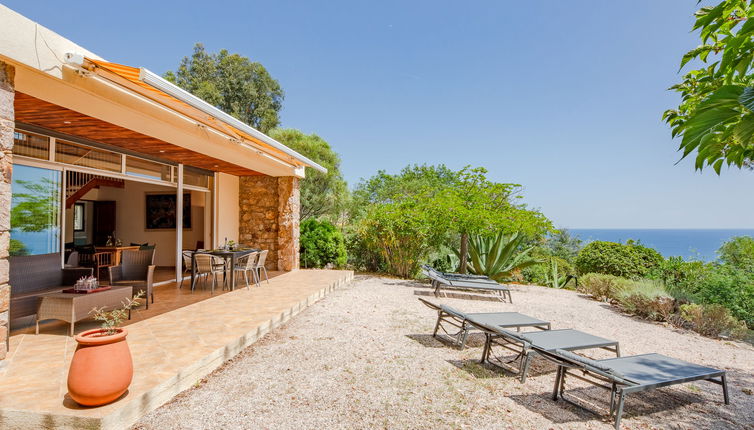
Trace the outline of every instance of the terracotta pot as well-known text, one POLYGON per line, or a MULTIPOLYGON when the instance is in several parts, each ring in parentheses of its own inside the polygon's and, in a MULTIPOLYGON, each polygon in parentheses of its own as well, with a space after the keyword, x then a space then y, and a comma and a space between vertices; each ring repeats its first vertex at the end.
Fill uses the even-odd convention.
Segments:
POLYGON ((127 330, 120 327, 115 335, 104 335, 104 329, 95 329, 86 331, 74 337, 78 345, 73 357, 69 371, 67 383, 69 394, 74 401, 84 406, 97 406, 109 403, 120 397, 128 388, 132 380, 133 372, 133 366, 131 354, 126 340, 127 330))

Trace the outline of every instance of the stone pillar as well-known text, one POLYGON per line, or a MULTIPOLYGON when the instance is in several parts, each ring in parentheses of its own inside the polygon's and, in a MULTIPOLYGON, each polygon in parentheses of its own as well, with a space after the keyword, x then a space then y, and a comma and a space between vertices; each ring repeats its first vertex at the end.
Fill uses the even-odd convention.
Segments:
POLYGON ((299 226, 300 210, 300 198, 299 179, 296 177, 278 177, 278 184, 278 269, 286 271, 297 270, 299 267, 299 240, 300 230, 299 226))
POLYGON ((276 177, 258 175, 256 176, 243 176, 239 178, 239 243, 256 248, 266 249, 269 251, 265 265, 268 270, 277 270, 278 254, 278 182, 276 177))
POLYGON ((300 201, 298 177, 274 177, 259 175, 239 177, 239 242, 248 246, 269 250, 266 264, 267 270, 294 270, 299 268, 299 221, 300 201))
POLYGON ((4 359, 7 353, 7 339, 9 332, 9 307, 10 303, 9 264, 8 260, 10 243, 10 218, 12 163, 12 154, 14 126, 14 78, 15 70, 13 66, 0 61, 0 360, 4 359))

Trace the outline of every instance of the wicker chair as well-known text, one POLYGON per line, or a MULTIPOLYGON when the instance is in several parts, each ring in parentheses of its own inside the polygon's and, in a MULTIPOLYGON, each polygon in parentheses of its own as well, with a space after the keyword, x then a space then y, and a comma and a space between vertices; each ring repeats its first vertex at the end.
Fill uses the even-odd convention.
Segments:
POLYGON ((117 266, 113 266, 109 267, 110 285, 115 286, 133 286, 133 296, 142 291, 146 293, 146 309, 148 309, 150 300, 154 303, 153 285, 155 265, 153 264, 154 260, 154 250, 124 250, 121 256, 121 264, 117 266))

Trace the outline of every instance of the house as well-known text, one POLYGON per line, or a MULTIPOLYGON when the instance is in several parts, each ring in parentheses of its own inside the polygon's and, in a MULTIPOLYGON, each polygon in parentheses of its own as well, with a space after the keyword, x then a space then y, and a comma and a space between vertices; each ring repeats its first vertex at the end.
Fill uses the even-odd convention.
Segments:
MULTIPOLYGON (((144 68, 111 62, 0 4, 0 339, 4 345, 15 319, 27 316, 14 313, 14 298, 34 293, 8 283, 16 256, 40 256, 40 261, 63 268, 70 250, 80 246, 109 247, 149 244, 156 247, 155 265, 169 269, 169 277, 183 278, 182 253, 183 249, 214 248, 231 241, 270 251, 266 264, 270 270, 293 271, 299 268, 298 249, 299 183, 307 166, 324 172, 318 164, 190 94, 144 68)), ((7 349, 0 345, 0 361, 7 349)))

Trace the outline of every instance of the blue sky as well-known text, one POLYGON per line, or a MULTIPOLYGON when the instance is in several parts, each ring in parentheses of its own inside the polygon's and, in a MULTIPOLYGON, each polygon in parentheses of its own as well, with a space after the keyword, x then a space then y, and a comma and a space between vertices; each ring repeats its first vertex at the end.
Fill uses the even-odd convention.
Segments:
POLYGON ((487 167, 493 180, 523 184, 526 203, 543 211, 558 226, 574 228, 754 228, 754 172, 726 171, 719 177, 710 172, 695 172, 690 159, 674 166, 679 157, 669 131, 660 119, 662 112, 677 103, 677 97, 665 89, 681 79, 677 72, 680 56, 699 42, 690 31, 697 2, 687 0, 563 1, 355 1, 198 2, 134 1, 108 9, 102 1, 35 2, 23 0, 4 4, 111 61, 145 67, 160 74, 174 67, 200 41, 213 51, 225 48, 263 63, 286 91, 282 125, 320 134, 342 155, 345 176, 351 185, 381 169, 394 172, 411 163, 445 164, 456 169, 468 164, 487 167))

